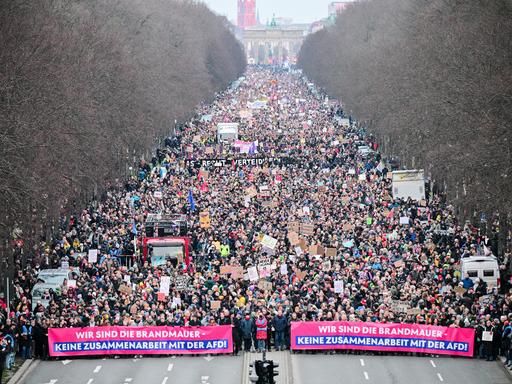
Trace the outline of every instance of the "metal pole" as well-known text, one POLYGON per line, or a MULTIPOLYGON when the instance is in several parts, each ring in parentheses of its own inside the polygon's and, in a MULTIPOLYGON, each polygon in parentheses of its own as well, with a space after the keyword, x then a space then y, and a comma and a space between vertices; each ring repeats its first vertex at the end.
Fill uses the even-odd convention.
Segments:
POLYGON ((7 295, 7 311, 9 314, 10 310, 10 284, 9 277, 6 277, 7 283, 6 291, 7 295))

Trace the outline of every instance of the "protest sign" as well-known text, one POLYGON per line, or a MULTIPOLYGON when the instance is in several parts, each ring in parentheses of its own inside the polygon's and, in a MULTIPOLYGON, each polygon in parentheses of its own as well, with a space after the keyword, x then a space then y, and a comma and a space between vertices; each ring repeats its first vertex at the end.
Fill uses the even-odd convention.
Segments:
POLYGON ((463 295, 466 291, 467 290, 462 287, 456 286, 454 289, 455 293, 461 295, 463 295))
POLYGON ((295 246, 296 245, 300 242, 298 234, 295 232, 288 232, 288 239, 291 245, 295 246))
POLYGON ((407 313, 407 310, 410 309, 411 306, 410 306, 409 302, 397 300, 392 300, 390 304, 390 307, 393 312, 398 313, 407 313))
POLYGON ((301 246, 298 246, 294 247, 294 250, 297 256, 301 256, 303 254, 303 250, 301 246))
POLYGON ((252 197, 256 197, 258 194, 257 190, 255 186, 253 186, 246 188, 245 193, 248 196, 252 198, 252 197))
POLYGON ((299 232, 300 228, 300 226, 299 222, 295 221, 288 223, 287 228, 289 232, 299 232))
POLYGON ((73 279, 69 279, 67 283, 67 286, 70 288, 75 288, 77 287, 76 282, 77 281, 73 279))
POLYGON ((344 224, 342 228, 344 232, 349 232, 353 230, 353 225, 348 223, 344 224))
POLYGON ((239 266, 232 266, 230 267, 231 273, 231 277, 234 279, 242 279, 243 277, 243 267, 239 266))
POLYGON ((330 258, 332 257, 336 257, 337 253, 337 250, 338 249, 329 247, 325 251, 325 255, 330 258))
POLYGON ((150 355, 175 354, 200 354, 233 353, 232 329, 231 325, 218 325, 220 326, 198 327, 149 326, 137 327, 108 326, 104 327, 70 328, 48 328, 49 353, 51 357, 66 356, 113 355, 131 355, 135 354, 150 355))
POLYGON ((213 311, 214 310, 220 309, 221 305, 221 301, 217 300, 213 300, 212 302, 211 300, 210 307, 213 311))
POLYGON ((258 288, 262 289, 263 290, 272 290, 272 282, 271 282, 264 280, 260 280, 258 283, 258 288))
POLYGON ((297 276, 299 280, 303 280, 306 276, 307 275, 307 271, 302 271, 300 270, 296 272, 296 276, 297 276))
POLYGON ((270 276, 272 271, 271 264, 266 264, 268 265, 264 265, 258 266, 259 277, 262 278, 268 277, 270 276))
POLYGON ((119 292, 129 295, 132 293, 132 288, 130 286, 123 284, 118 287, 119 292))
POLYGON ((491 331, 483 331, 482 337, 482 341, 492 342, 493 340, 493 332, 491 331))
POLYGON ((314 224, 302 223, 300 225, 300 229, 299 233, 303 235, 312 236, 314 233, 314 224))
POLYGON ((360 322, 356 323, 347 321, 333 322, 322 322, 309 321, 305 322, 291 322, 291 350, 306 350, 310 349, 321 350, 350 349, 375 351, 410 352, 463 356, 471 357, 473 353, 475 329, 469 328, 455 328, 414 324, 360 322))
POLYGON ((154 191, 153 196, 157 199, 162 199, 163 195, 162 191, 154 191))
POLYGON ((204 211, 200 213, 200 227, 206 229, 210 228, 211 222, 210 216, 208 211, 204 211))
POLYGON ((264 235, 260 242, 263 246, 269 248, 273 250, 276 247, 278 240, 270 236, 266 235, 264 235))
POLYGON ((344 288, 344 284, 342 280, 335 280, 334 283, 334 292, 340 294, 338 293, 343 293, 344 288))
POLYGON ((214 153, 214 149, 211 147, 206 147, 205 150, 205 154, 212 154, 214 153))
POLYGON ((124 275, 123 277, 123 281, 129 284, 131 283, 131 280, 130 275, 124 275))
POLYGON ((175 289, 178 290, 183 290, 187 288, 188 288, 189 284, 190 276, 186 275, 178 275, 175 280, 175 289))
POLYGON ((281 264, 280 269, 280 273, 283 275, 287 275, 288 273, 288 269, 287 264, 281 264))
POLYGON ((157 300, 160 301, 165 301, 166 297, 166 294, 162 292, 158 292, 157 295, 157 300))
POLYGON ((421 309, 419 308, 412 308, 408 309, 406 313, 408 314, 406 315, 416 316, 420 314, 421 314, 421 309))
POLYGON ((97 261, 98 254, 98 250, 96 249, 90 249, 88 252, 88 262, 91 263, 96 263, 97 261))
POLYGON ((258 281, 259 277, 257 267, 253 266, 247 269, 249 280, 253 282, 258 281))
POLYGON ((171 278, 170 276, 162 276, 160 280, 160 288, 159 292, 165 294, 165 295, 169 295, 170 290, 171 278))
POLYGON ((231 267, 228 265, 224 265, 220 266, 220 274, 224 275, 227 274, 231 273, 231 267))
POLYGON ((400 217, 400 225, 408 225, 409 223, 409 218, 407 217, 400 217))

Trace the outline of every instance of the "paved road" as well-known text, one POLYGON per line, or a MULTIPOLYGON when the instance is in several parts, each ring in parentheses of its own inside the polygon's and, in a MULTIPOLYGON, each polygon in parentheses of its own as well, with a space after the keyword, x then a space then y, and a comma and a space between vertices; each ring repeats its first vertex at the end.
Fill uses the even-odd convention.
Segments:
POLYGON ((88 360, 82 359, 64 361, 40 362, 37 366, 24 381, 24 384, 42 384, 46 383, 57 384, 172 384, 176 383, 189 384, 241 384, 243 357, 221 356, 212 357, 197 357, 155 358, 147 357, 140 359, 123 358, 117 359, 92 359, 88 360))
POLYGON ((508 384, 512 382, 509 375, 496 363, 470 359, 456 358, 426 358, 399 356, 362 356, 348 355, 309 355, 297 354, 292 356, 293 384, 363 384, 367 383, 390 384, 490 384, 508 384))

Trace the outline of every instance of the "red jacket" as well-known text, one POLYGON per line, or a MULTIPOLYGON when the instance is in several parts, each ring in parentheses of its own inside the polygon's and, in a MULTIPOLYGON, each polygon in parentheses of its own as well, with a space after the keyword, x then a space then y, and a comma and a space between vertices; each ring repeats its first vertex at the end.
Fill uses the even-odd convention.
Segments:
POLYGON ((263 319, 257 318, 255 322, 256 328, 256 339, 259 340, 266 340, 267 338, 267 321, 265 317, 261 318, 263 319))

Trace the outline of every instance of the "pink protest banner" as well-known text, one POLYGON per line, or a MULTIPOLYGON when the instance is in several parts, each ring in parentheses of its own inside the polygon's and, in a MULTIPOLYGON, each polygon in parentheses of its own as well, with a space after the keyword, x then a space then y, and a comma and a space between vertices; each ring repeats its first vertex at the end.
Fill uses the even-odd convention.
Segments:
POLYGON ((50 356, 74 356, 140 354, 144 355, 159 354, 203 354, 232 353, 233 349, 232 334, 232 328, 228 325, 222 326, 190 327, 124 327, 120 326, 104 327, 70 328, 52 328, 48 329, 50 356))
POLYGON ((411 324, 352 322, 292 322, 291 327, 291 349, 296 350, 316 350, 347 349, 400 352, 414 352, 466 356, 473 356, 474 329, 462 328, 454 328, 411 324))

